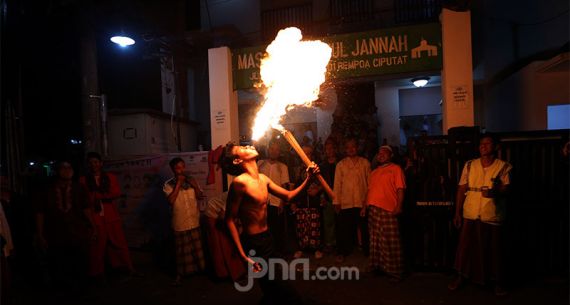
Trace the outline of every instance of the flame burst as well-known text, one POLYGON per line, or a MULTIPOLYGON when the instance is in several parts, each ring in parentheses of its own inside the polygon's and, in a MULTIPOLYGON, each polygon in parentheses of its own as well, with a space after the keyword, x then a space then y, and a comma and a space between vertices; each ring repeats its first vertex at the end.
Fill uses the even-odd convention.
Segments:
POLYGON ((278 32, 276 39, 266 48, 267 56, 261 60, 260 75, 266 90, 264 97, 264 102, 257 114, 254 122, 252 138, 256 140, 262 137, 270 127, 280 130, 285 129, 280 124, 282 116, 292 107, 304 105, 308 107, 318 97, 320 86, 325 80, 326 68, 331 56, 331 49, 326 43, 319 41, 301 41, 302 35, 298 28, 291 27, 278 32))

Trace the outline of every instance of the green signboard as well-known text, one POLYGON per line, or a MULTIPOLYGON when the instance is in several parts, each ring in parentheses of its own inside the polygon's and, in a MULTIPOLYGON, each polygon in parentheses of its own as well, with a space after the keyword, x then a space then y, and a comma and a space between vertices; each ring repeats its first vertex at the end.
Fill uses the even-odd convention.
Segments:
MULTIPOLYGON (((332 47, 332 56, 327 69, 327 79, 343 79, 364 76, 440 70, 442 66, 442 56, 441 27, 438 23, 384 29, 372 31, 339 35, 322 38, 321 39, 332 47)), ((260 61, 264 56, 266 46, 254 47, 232 50, 234 89, 245 89, 252 88, 261 82, 259 71, 260 61)))

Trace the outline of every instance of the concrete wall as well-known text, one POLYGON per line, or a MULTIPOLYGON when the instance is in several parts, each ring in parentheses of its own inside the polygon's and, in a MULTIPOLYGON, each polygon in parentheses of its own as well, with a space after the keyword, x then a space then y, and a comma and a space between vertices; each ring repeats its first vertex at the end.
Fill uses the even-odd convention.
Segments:
POLYGON ((202 29, 207 30, 227 26, 234 26, 244 35, 253 33, 258 34, 261 26, 260 15, 260 0, 237 1, 217 0, 209 0, 207 1, 201 1, 201 25, 202 29))
POLYGON ((490 78, 516 60, 527 57, 545 50, 556 49, 567 43, 570 34, 568 24, 568 13, 562 14, 568 7, 568 1, 550 0, 539 1, 535 0, 530 1, 508 0, 499 1, 491 0, 473 1, 473 15, 474 20, 473 31, 475 32, 473 45, 480 50, 474 59, 484 65, 486 77, 490 78))
POLYGON ((399 145, 400 141, 400 136, 399 119, 400 115, 399 110, 399 92, 397 87, 383 87, 380 82, 375 82, 375 104, 377 108, 377 115, 379 123, 378 132, 378 143, 382 143, 383 139, 386 138, 389 145, 399 145))
MULTIPOLYGON (((116 156, 139 155, 157 153, 178 152, 178 149, 175 137, 176 133, 176 122, 171 126, 170 118, 166 115, 158 112, 145 113, 141 112, 109 114, 108 129, 109 152, 110 156, 116 156)), ((180 122, 180 131, 181 147, 183 152, 197 151, 196 134, 196 126, 187 122, 180 122)))
POLYGON ((491 90, 485 105, 485 127, 490 131, 540 130, 547 130, 547 105, 558 104, 568 104, 570 101, 570 94, 568 90, 568 85, 570 82, 570 74, 567 72, 541 72, 537 70, 541 67, 544 62, 534 62, 508 78, 499 86, 491 90))

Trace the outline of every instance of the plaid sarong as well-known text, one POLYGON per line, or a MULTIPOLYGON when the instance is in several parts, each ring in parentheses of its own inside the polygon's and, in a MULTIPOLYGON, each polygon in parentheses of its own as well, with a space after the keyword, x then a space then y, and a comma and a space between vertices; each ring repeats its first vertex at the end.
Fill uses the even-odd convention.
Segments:
POLYGON ((391 275, 400 278, 403 272, 402 263, 402 248, 397 217, 378 207, 369 205, 369 216, 368 220, 370 239, 370 248, 369 263, 371 268, 378 268, 391 275))
POLYGON ((315 208, 300 208, 295 211, 296 221, 296 231, 299 245, 300 249, 319 249, 321 242, 321 226, 319 209, 315 208))
POLYGON ((176 252, 177 274, 182 275, 191 274, 205 269, 205 262, 201 239, 200 228, 183 231, 174 231, 176 252))

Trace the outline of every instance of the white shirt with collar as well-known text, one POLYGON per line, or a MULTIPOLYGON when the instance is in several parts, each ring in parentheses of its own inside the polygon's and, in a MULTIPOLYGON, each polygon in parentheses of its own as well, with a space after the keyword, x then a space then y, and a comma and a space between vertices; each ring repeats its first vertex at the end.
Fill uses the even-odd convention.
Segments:
MULTIPOLYGON (((283 163, 279 161, 271 161, 267 159, 258 161, 258 166, 259 172, 265 175, 271 179, 274 183, 282 187, 284 183, 289 183, 289 175, 287 166, 283 163)), ((269 201, 271 206, 277 207, 281 206, 282 200, 274 195, 269 194, 269 201)))
MULTIPOLYGON (((172 227, 174 231, 188 231, 199 227, 199 223, 200 213, 198 207, 195 190, 191 187, 185 189, 181 187, 177 197, 172 207, 172 227)), ((171 178, 165 182, 163 189, 166 196, 170 195, 174 189, 176 182, 176 178, 171 178)))
POLYGON ((366 159, 358 156, 353 158, 349 157, 346 157, 339 162, 336 167, 334 185, 333 191, 335 196, 335 205, 341 205, 341 209, 358 208, 362 208, 367 195, 368 185, 368 180, 370 173, 370 162, 366 159))

